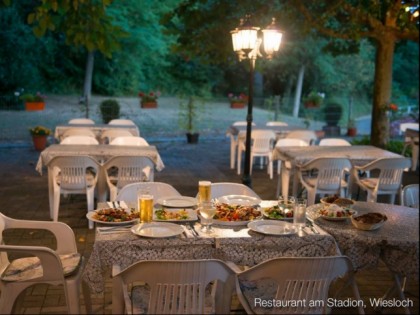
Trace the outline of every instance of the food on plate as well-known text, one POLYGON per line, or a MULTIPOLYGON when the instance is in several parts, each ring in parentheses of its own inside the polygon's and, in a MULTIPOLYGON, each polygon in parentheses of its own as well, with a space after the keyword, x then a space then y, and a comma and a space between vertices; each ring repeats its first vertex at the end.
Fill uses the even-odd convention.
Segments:
POLYGON ((139 218, 139 213, 132 209, 128 212, 124 209, 106 208, 104 209, 96 210, 93 215, 92 214, 93 219, 104 222, 124 222, 131 221, 135 219, 139 218))
POLYGON ((332 218, 347 218, 354 214, 354 211, 344 208, 343 208, 336 204, 328 204, 330 205, 325 205, 323 208, 319 209, 319 214, 322 216, 332 218))
POLYGON ((336 204, 342 207, 350 207, 355 203, 353 200, 346 198, 339 197, 338 195, 334 195, 332 196, 328 196, 321 199, 321 203, 326 204, 336 204))
POLYGON ((214 218, 215 220, 226 221, 250 221, 256 218, 261 216, 261 211, 255 208, 250 206, 236 205, 230 205, 225 203, 221 203, 215 206, 217 209, 214 218))
POLYGON ((332 196, 328 196, 321 198, 321 202, 324 203, 328 203, 330 204, 337 200, 339 197, 338 195, 334 195, 332 196))
POLYGON ((186 209, 182 209, 177 211, 168 210, 164 209, 160 209, 155 211, 155 215, 158 220, 187 220, 190 218, 186 209))
POLYGON ((376 213, 372 212, 371 213, 367 213, 359 216, 354 217, 353 219, 361 223, 368 224, 375 224, 387 220, 387 217, 384 215, 380 213, 376 213))
POLYGON ((273 205, 275 206, 269 207, 264 209, 264 213, 268 218, 273 219, 278 219, 293 218, 293 210, 287 209, 279 209, 281 208, 277 205, 273 205))

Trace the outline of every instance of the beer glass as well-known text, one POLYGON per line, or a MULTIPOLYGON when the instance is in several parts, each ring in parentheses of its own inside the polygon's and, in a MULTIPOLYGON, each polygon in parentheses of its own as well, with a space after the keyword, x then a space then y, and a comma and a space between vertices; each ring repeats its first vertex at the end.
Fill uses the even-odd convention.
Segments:
POLYGON ((138 207, 140 214, 140 222, 143 223, 148 223, 152 221, 153 213, 153 196, 148 193, 139 193, 138 198, 138 207))
POLYGON ((210 202, 211 200, 211 182, 209 181, 199 181, 199 185, 198 202, 200 204, 204 202, 210 202))

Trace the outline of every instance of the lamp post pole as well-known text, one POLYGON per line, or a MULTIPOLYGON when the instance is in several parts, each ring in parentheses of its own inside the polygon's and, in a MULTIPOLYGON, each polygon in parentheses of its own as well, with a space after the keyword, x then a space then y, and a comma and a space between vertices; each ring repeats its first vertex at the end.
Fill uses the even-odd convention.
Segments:
POLYGON ((248 104, 247 115, 246 119, 247 123, 246 136, 245 149, 244 172, 242 180, 243 184, 251 188, 252 188, 252 179, 250 174, 251 160, 251 139, 253 116, 253 97, 254 77, 254 73, 256 57, 252 57, 250 59, 249 83, 248 98, 248 104))

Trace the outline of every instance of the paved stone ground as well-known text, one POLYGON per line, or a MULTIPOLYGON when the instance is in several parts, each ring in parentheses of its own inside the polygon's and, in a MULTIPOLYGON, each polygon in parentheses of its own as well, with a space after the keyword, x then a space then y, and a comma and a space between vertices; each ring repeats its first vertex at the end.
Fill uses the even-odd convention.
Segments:
MULTIPOLYGON (((163 172, 155 172, 155 181, 167 182, 179 190, 182 195, 193 196, 197 193, 198 180, 204 179, 216 182, 228 181, 241 183, 241 177, 229 168, 229 139, 220 137, 215 140, 202 140, 198 145, 188 145, 184 141, 166 142, 155 142, 150 144, 156 145, 166 166, 163 172)), ((0 146, 0 196, 1 212, 8 216, 18 219, 43 220, 49 220, 47 181, 47 175, 41 176, 34 170, 39 154, 28 145, 0 146)), ((86 217, 86 200, 84 196, 72 196, 68 198, 62 198, 60 207, 59 220, 71 226, 75 232, 77 241, 78 249, 87 259, 90 255, 94 241, 94 231, 87 229, 88 225, 86 217)), ((65 312, 64 303, 63 289, 45 285, 39 285, 27 290, 21 298, 23 309, 17 310, 27 314, 56 314, 65 312)), ((369 305, 369 298, 381 296, 391 284, 391 276, 385 266, 381 265, 374 269, 358 272, 357 279, 361 296, 367 305, 366 314, 375 312, 369 305)), ((6 240, 19 244, 34 244, 54 247, 54 242, 51 236, 43 232, 14 231, 4 235, 6 240)), ((253 171, 253 188, 264 199, 275 199, 277 176, 271 181, 265 171, 255 167, 253 171)), ((111 314, 111 294, 112 290, 111 281, 107 280, 105 295, 93 295, 93 311, 97 314, 111 314)), ((414 307, 410 310, 415 314, 419 314, 419 305, 418 301, 419 287, 418 279, 409 279, 407 290, 407 297, 414 301, 414 307)), ((404 175, 404 184, 418 182, 419 174, 418 170, 414 172, 409 172, 404 175)), ((357 310, 353 308, 335 308, 332 313, 343 314, 356 314, 357 310)), ((244 314, 243 309, 235 301, 232 305, 232 314, 244 314)), ((394 308, 383 309, 383 313, 388 314, 404 313, 402 309, 394 308)), ((341 283, 336 283, 335 290, 341 283)), ((360 199, 366 198, 362 193, 360 199)))

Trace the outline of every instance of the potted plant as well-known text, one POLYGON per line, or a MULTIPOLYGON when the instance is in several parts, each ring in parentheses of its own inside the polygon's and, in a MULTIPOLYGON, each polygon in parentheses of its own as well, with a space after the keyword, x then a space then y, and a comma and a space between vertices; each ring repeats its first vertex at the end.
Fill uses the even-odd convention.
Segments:
POLYGON ((102 117, 103 123, 107 124, 107 123, 113 119, 118 119, 120 116, 120 107, 119 102, 113 99, 108 99, 103 101, 102 101, 100 105, 100 110, 102 117))
POLYGON ((153 92, 155 91, 150 91, 149 93, 141 92, 138 93, 139 96, 141 100, 140 99, 140 104, 141 108, 156 108, 157 106, 157 100, 161 93, 159 91, 153 92))
POLYGON ((322 93, 318 93, 314 91, 312 91, 303 99, 304 105, 307 108, 319 108, 321 105, 323 101, 323 97, 324 98, 322 93))
POLYGON ((234 95, 233 93, 229 93, 228 96, 230 103, 230 107, 236 109, 240 108, 244 108, 245 105, 248 100, 248 97, 243 93, 238 94, 240 95, 234 95))
POLYGON ((37 94, 33 94, 27 93, 20 96, 19 97, 20 100, 24 101, 26 111, 37 111, 44 110, 45 108, 45 99, 46 97, 39 92, 35 93, 37 94))
POLYGON ((339 136, 340 134, 340 128, 338 124, 341 118, 343 110, 342 105, 334 101, 329 101, 323 109, 323 113, 325 121, 328 124, 322 128, 325 132, 325 135, 330 136, 339 136))
POLYGON ((28 129, 32 137, 35 150, 40 151, 44 150, 46 148, 47 142, 47 137, 51 134, 51 130, 43 126, 37 126, 33 128, 28 129))
POLYGON ((180 106, 179 119, 179 123, 180 127, 186 131, 187 142, 193 144, 198 143, 199 135, 197 128, 198 123, 200 119, 200 105, 197 101, 193 96, 189 96, 187 100, 181 100, 180 106))
POLYGON ((348 120, 347 129, 347 136, 353 137, 357 135, 357 130, 355 122, 355 120, 351 118, 348 120))

